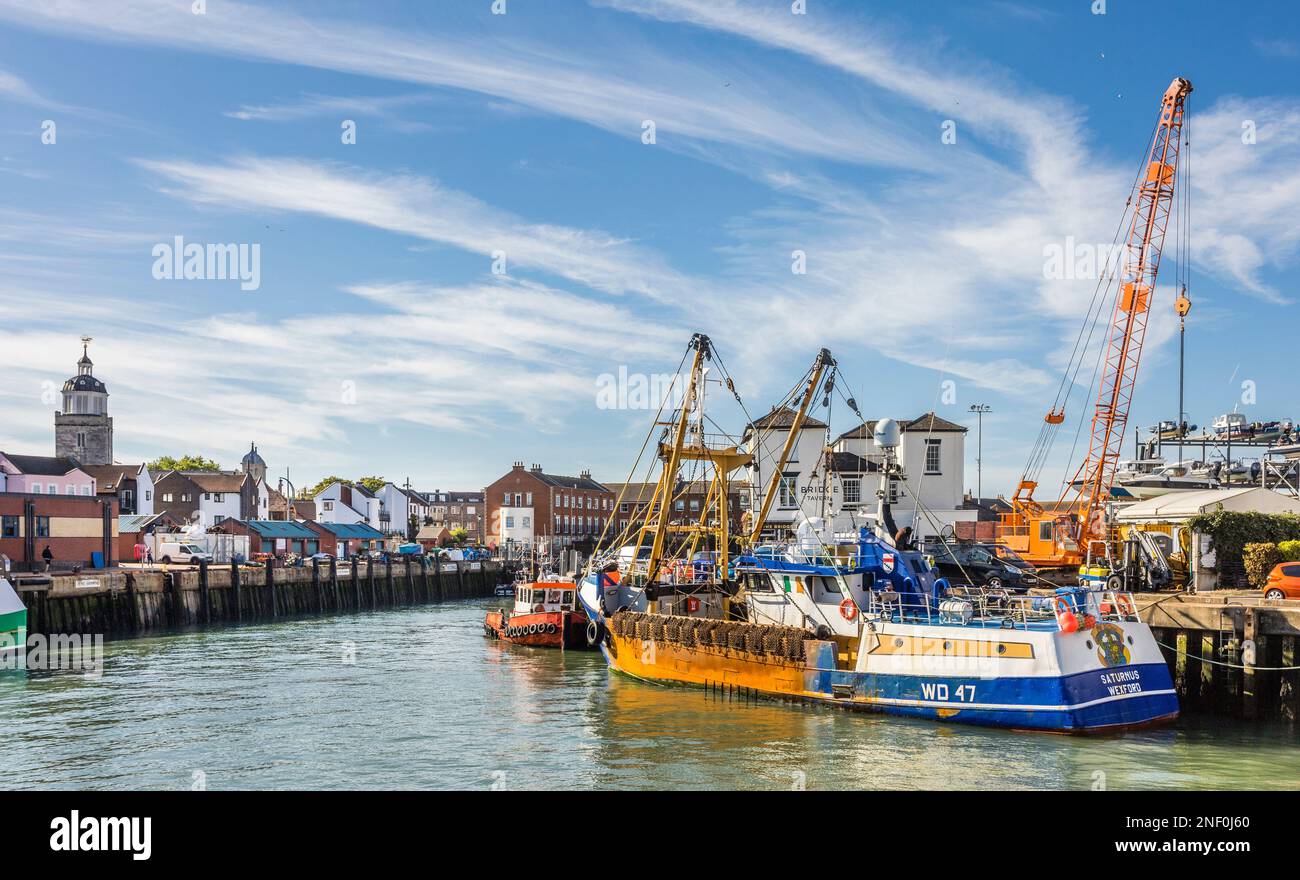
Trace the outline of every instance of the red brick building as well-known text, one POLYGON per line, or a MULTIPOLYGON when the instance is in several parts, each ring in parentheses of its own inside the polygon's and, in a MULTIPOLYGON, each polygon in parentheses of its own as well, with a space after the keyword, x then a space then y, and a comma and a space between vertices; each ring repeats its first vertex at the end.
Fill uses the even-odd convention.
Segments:
POLYGON ((614 515, 614 493, 607 487, 592 479, 589 471, 584 471, 577 477, 548 474, 536 463, 526 470, 522 462, 516 462, 512 470, 485 488, 486 524, 486 541, 499 546, 508 542, 525 543, 546 540, 559 547, 596 540, 604 530, 605 522, 614 515))
POLYGON ((117 502, 115 498, 102 499, 94 496, 54 495, 0 492, 0 552, 9 558, 13 571, 41 571, 44 566, 42 554, 47 545, 51 550, 54 569, 66 569, 75 564, 91 567, 93 553, 101 553, 105 568, 117 563, 117 502))

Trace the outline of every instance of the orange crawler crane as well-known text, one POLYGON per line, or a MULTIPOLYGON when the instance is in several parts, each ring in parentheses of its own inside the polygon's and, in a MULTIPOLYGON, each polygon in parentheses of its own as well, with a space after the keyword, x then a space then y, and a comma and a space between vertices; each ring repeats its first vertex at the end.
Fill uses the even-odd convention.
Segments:
MULTIPOLYGON (((1055 401, 1046 416, 1025 471, 1011 501, 1012 511, 1001 516, 998 540, 1044 570, 1074 568, 1084 562, 1089 542, 1108 540, 1104 516, 1121 453, 1167 226, 1173 209, 1186 97, 1193 91, 1189 81, 1176 77, 1162 97, 1159 119, 1145 161, 1138 175, 1124 215, 1132 214, 1127 225, 1127 243, 1099 370, 1101 379, 1092 418, 1089 450, 1073 481, 1064 485, 1059 500, 1047 508, 1032 498, 1057 427, 1065 421, 1065 407, 1087 344, 1078 341, 1055 401)), ((1097 294, 1117 278, 1115 271, 1103 271, 1084 328, 1101 317, 1097 294)))

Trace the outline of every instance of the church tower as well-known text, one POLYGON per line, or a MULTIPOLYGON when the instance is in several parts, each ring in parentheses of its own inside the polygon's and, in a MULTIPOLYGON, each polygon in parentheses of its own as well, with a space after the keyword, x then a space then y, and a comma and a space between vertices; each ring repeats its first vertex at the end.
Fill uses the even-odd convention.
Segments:
POLYGON ((250 445, 250 451, 241 459, 242 472, 252 475, 254 479, 265 482, 267 466, 265 462, 257 451, 255 443, 250 445))
POLYGON ((93 364, 88 355, 89 337, 82 337, 84 355, 77 361, 77 374, 66 381, 62 389, 62 411, 55 413, 55 456, 75 458, 82 465, 107 465, 113 463, 113 426, 107 407, 108 393, 105 384, 93 375, 93 364))

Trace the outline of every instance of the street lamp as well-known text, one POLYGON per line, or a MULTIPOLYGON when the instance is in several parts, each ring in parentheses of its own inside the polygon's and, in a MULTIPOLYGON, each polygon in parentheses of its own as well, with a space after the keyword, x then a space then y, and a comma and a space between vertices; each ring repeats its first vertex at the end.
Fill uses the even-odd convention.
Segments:
POLYGON ((982 497, 982 415, 992 411, 990 406, 985 404, 972 404, 968 410, 977 414, 977 489, 976 498, 977 504, 982 497))

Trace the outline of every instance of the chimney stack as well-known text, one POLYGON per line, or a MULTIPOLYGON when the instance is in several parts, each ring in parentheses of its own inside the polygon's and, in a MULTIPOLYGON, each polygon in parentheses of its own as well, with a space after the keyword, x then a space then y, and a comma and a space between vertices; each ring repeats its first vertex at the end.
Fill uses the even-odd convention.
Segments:
POLYGON ((519 471, 523 469, 523 461, 516 461, 513 465, 513 470, 519 471))
POLYGON ((542 468, 540 464, 534 463, 531 468, 532 473, 542 473, 542 468))

